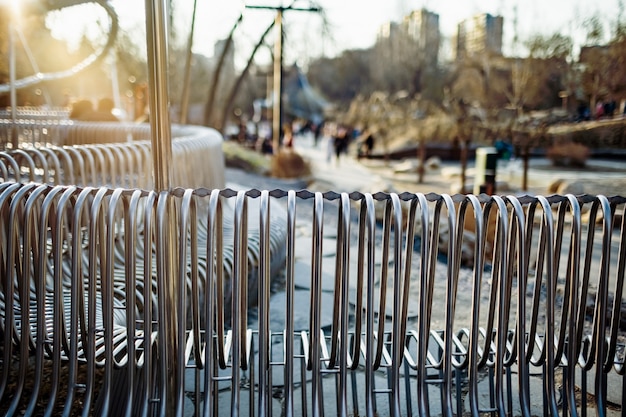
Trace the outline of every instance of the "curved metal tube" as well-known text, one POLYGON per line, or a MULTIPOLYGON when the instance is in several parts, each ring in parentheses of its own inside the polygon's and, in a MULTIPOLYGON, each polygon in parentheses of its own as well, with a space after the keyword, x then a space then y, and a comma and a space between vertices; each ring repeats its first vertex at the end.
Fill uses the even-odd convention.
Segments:
POLYGON ((309 327, 310 342, 309 343, 306 361, 308 370, 312 371, 312 413, 314 417, 318 417, 323 415, 322 403, 321 380, 321 356, 320 351, 322 343, 325 343, 321 328, 320 310, 315 307, 321 305, 322 250, 323 230, 324 202, 322 193, 316 192, 314 199, 312 246, 311 283, 311 303, 309 327))
MULTIPOLYGON (((161 194, 118 188, 87 188, 1 182, 0 188, 0 300, 1 363, 13 362, 12 368, 0 366, 0 412, 23 411, 27 414, 75 413, 79 401, 83 406, 83 416, 102 412, 131 415, 138 411, 150 414, 166 409, 162 340, 172 307, 179 319, 174 338, 178 346, 170 377, 182 380, 179 391, 207 415, 217 415, 227 407, 236 414, 249 397, 262 416, 275 413, 275 394, 284 393, 286 415, 297 415, 295 395, 302 393, 302 404, 315 415, 356 413, 429 414, 438 398, 432 395, 434 385, 440 394, 443 415, 458 414, 468 402, 472 416, 483 413, 532 415, 546 412, 578 414, 580 393, 575 386, 587 387, 587 376, 597 409, 606 410, 614 399, 610 384, 624 377, 623 352, 617 314, 622 301, 626 244, 615 223, 625 199, 587 196, 491 197, 406 194, 346 194, 272 190, 175 189, 161 194), (285 246, 285 328, 272 332, 270 277, 276 238, 270 231, 275 222, 273 199, 286 199, 285 246), (310 277, 297 277, 297 247, 312 244, 310 277), (177 303, 166 302, 168 261, 172 263, 178 286, 177 303), (473 221, 476 238, 471 269, 460 263, 473 221), (334 287, 322 289, 323 262, 336 262, 334 287), (247 317, 249 300, 259 300, 258 332, 254 332, 254 316, 247 317), (301 214, 314 234, 303 238, 295 237, 301 214), (297 309, 295 291, 310 297, 310 310, 297 309), (436 260, 447 229, 448 264, 436 260), (376 225, 376 202, 385 207, 383 225, 376 225), (118 401, 120 380, 135 388, 118 401), (293 322, 309 312, 308 323, 298 330, 293 322), (596 305, 585 306, 588 292, 596 290, 596 305), (336 252, 321 249, 329 239, 336 239, 336 252), (564 390, 558 391, 556 373, 564 371, 564 390), (245 281, 257 271, 259 291, 245 281), (350 203, 360 202, 357 226, 350 203), (543 381, 531 374, 535 366, 543 368, 543 381), (247 222, 259 215, 259 233, 247 222), (581 218, 582 204, 590 205, 589 217, 581 218), (282 371, 286 387, 272 380, 282 371), (330 235, 323 235, 324 223, 333 225, 330 235), (333 291, 332 311, 324 297, 333 291), (495 243, 493 254, 486 251, 491 237, 495 243), (258 211, 252 209, 250 197, 259 201, 258 211), (375 378, 376 370, 385 372, 387 379, 375 378), (333 215, 324 212, 325 204, 333 205, 333 215), (222 215, 224 200, 229 200, 226 216, 222 215), (417 260, 417 236, 422 238, 417 260), (165 226, 174 219, 174 232, 165 226), (236 247, 231 256, 225 246, 236 247), (178 244, 168 256, 172 241, 178 244), (331 322, 332 331, 321 331, 331 322)), ((127 167, 137 154, 123 144, 111 149, 89 149, 89 154, 102 156, 102 169, 116 177, 128 175, 127 167)), ((64 149, 63 154, 49 151, 27 149, 40 178, 42 160, 48 164, 50 179, 85 154, 64 149)), ((182 154, 195 150, 190 141, 182 154)))
MULTIPOLYGON (((100 61, 106 56, 110 49, 114 46, 119 28, 118 18, 113 7, 105 0, 56 0, 47 2, 47 10, 41 10, 45 12, 87 3, 96 3, 106 11, 111 20, 111 25, 108 34, 108 38, 106 44, 98 51, 90 55, 82 61, 71 68, 67 70, 48 73, 39 73, 16 80, 13 85, 14 88, 19 89, 26 88, 39 83, 53 81, 73 76, 83 70, 100 61)), ((12 84, 8 84, 0 84, 0 93, 4 93, 9 92, 12 84)))

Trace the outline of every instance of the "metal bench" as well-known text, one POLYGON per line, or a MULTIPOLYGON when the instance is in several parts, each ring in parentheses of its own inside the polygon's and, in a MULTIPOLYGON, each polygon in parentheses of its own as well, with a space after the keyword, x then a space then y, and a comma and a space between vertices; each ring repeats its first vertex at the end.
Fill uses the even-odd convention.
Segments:
POLYGON ((558 196, 517 198, 402 194, 349 194, 195 188, 179 188, 159 194, 142 190, 4 183, 0 187, 1 236, 2 293, 1 326, 3 359, 0 384, 1 412, 19 410, 98 414, 155 413, 169 409, 164 396, 169 377, 180 381, 174 407, 180 414, 241 415, 392 415, 503 412, 519 415, 596 411, 622 413, 624 348, 620 319, 626 248, 623 197, 558 196), (464 223, 476 224, 473 267, 462 267, 458 255, 466 238, 464 223), (174 343, 180 347, 173 369, 166 364, 168 313, 179 317, 174 343), (446 258, 442 260, 439 249, 444 222, 449 236, 446 258), (173 304, 169 290, 172 277, 183 284, 173 304), (284 284, 269 282, 276 269, 284 268, 284 284), (594 290, 593 318, 588 318, 587 299, 594 290), (252 268, 258 277, 258 287, 248 285, 252 268), (484 255, 487 241, 495 242, 490 258, 484 255), (278 242, 271 227, 286 228, 278 242), (376 211, 384 210, 382 225, 376 223, 376 211), (175 229, 168 228, 168 217, 174 217, 175 229), (492 230, 486 227, 492 218, 498 226, 492 230), (258 229, 251 228, 251 219, 258 219, 258 229), (232 241, 232 251, 223 250, 232 241))

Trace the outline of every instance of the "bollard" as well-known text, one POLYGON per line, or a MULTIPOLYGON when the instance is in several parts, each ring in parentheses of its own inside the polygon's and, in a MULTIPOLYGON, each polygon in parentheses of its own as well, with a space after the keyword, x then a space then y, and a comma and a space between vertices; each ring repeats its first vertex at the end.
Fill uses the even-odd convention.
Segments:
POLYGON ((477 195, 484 193, 488 195, 494 195, 496 191, 496 176, 498 153, 496 148, 492 147, 481 147, 476 150, 476 162, 474 184, 473 193, 477 195))

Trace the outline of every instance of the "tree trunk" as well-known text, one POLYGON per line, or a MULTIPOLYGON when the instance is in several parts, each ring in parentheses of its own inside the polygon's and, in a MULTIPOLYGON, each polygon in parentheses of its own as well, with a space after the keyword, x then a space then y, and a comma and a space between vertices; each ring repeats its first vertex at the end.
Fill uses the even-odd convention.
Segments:
POLYGON ((466 194, 466 174, 467 166, 468 152, 469 140, 463 138, 461 142, 461 194, 466 194))
POLYGON ((210 85, 210 90, 208 99, 205 107, 204 122, 206 126, 210 125, 213 114, 214 103, 222 68, 227 54, 233 42, 234 32, 243 18, 243 14, 241 14, 237 22, 233 25, 220 56, 218 63, 214 71, 212 81, 210 85))
POLYGON ((422 184, 424 180, 425 165, 426 155, 426 150, 425 141, 426 140, 422 139, 419 144, 419 156, 418 179, 418 184, 422 184))
POLYGON ((529 148, 526 146, 524 146, 523 151, 523 169, 522 186, 522 190, 524 191, 528 191, 528 181, 529 159, 529 148))
POLYGON ((188 107, 189 97, 191 65, 192 57, 192 51, 194 31, 197 5, 197 0, 194 0, 193 7, 191 26, 189 34, 186 55, 184 75, 183 88, 181 99, 179 121, 182 124, 186 124, 187 120, 188 107))
POLYGON ((229 114, 237 94, 244 80, 247 76, 254 60, 255 55, 258 50, 264 43, 266 37, 274 27, 275 21, 273 20, 261 37, 259 41, 255 46, 248 60, 245 68, 239 76, 230 92, 223 110, 222 117, 220 123, 216 128, 220 131, 224 129, 229 114))
POLYGON ((596 74, 594 78, 594 83, 592 93, 590 99, 590 107, 591 119, 595 119, 596 114, 597 94, 599 90, 599 86, 600 78, 598 74, 596 74))

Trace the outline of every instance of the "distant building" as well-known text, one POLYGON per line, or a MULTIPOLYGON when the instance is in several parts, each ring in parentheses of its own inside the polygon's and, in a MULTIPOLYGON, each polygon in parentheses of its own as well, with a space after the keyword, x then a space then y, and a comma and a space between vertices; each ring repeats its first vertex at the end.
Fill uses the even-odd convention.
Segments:
POLYGON ((407 51, 410 51, 411 56, 421 57, 427 63, 436 65, 438 61, 440 43, 439 20, 439 15, 424 9, 420 9, 412 12, 404 17, 402 23, 390 22, 386 23, 380 26, 377 36, 377 45, 383 45, 386 52, 392 59, 396 58, 406 59, 407 51), (403 55, 398 58, 397 54, 403 55))
POLYGON ((382 41, 393 38, 396 36, 399 30, 399 24, 390 21, 383 24, 379 27, 377 35, 377 41, 382 41))
POLYGON ((581 47, 579 57, 579 63, 585 65, 590 62, 597 62, 601 59, 608 57, 611 51, 610 46, 608 45, 587 45, 581 47))
POLYGON ((411 39, 416 40, 419 53, 423 54, 425 61, 434 64, 438 63, 438 57, 440 45, 439 15, 424 9, 420 9, 412 12, 403 19, 403 28, 411 39))
POLYGON ((379 27, 377 35, 377 39, 376 43, 378 47, 379 54, 379 59, 383 62, 389 63, 394 65, 398 64, 401 56, 400 52, 402 49, 402 37, 400 36, 400 25, 395 22, 387 22, 379 27))
POLYGON ((500 16, 495 16, 485 13, 473 17, 460 22, 458 26, 456 55, 457 59, 478 54, 487 53, 491 55, 502 55, 503 23, 503 18, 500 16))

